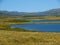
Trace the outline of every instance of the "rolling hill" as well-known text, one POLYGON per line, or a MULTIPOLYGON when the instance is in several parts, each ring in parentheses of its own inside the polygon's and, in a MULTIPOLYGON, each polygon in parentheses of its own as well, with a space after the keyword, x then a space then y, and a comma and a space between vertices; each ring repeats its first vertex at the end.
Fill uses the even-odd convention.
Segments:
POLYGON ((47 11, 41 12, 33 12, 31 13, 27 12, 23 12, 11 11, 12 12, 8 11, 0 11, 0 15, 22 15, 20 16, 25 15, 32 15, 36 16, 34 15, 39 16, 49 16, 47 15, 56 16, 60 16, 60 8, 56 8, 58 9, 52 9, 47 11))

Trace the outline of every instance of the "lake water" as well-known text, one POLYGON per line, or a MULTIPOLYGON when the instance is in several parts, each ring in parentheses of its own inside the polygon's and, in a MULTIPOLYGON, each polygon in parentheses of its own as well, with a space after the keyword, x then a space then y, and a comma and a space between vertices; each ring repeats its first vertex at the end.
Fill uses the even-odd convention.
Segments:
POLYGON ((45 32, 60 32, 60 24, 26 24, 22 25, 14 25, 10 27, 13 28, 21 28, 29 30, 33 30, 45 32))
POLYGON ((60 20, 32 20, 32 22, 60 22, 60 20))

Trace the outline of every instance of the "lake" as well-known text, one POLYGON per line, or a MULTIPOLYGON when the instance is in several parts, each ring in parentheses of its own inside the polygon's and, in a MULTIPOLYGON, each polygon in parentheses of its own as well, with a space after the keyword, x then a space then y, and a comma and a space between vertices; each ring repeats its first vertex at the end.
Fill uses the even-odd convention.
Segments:
POLYGON ((33 30, 45 32, 60 32, 60 24, 22 24, 24 25, 20 24, 22 25, 14 25, 10 27, 13 28, 21 28, 29 30, 33 30))
POLYGON ((60 20, 32 20, 32 22, 60 22, 60 20))

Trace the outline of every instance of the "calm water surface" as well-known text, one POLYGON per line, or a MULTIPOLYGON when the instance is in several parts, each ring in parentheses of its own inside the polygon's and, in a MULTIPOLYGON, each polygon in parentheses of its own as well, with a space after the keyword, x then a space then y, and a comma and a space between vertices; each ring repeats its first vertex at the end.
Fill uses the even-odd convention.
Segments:
POLYGON ((32 22, 60 22, 60 20, 32 20, 32 22))
POLYGON ((46 32, 60 32, 60 24, 26 24, 22 25, 14 25, 10 27, 13 28, 21 28, 29 30, 33 30, 46 32))

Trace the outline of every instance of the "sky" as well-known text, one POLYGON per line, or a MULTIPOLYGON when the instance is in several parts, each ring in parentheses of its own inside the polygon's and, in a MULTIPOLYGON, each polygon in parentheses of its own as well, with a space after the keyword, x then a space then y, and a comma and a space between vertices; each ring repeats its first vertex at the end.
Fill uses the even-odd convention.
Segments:
POLYGON ((13 11, 26 12, 40 12, 52 9, 60 8, 60 0, 0 0, 0 10, 9 11, 13 11))

